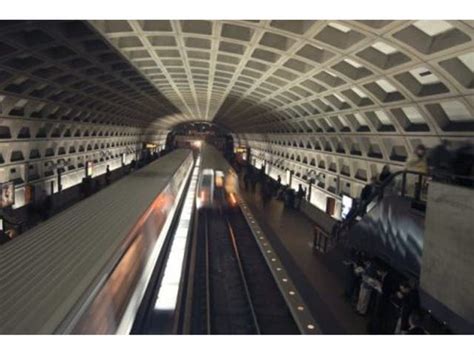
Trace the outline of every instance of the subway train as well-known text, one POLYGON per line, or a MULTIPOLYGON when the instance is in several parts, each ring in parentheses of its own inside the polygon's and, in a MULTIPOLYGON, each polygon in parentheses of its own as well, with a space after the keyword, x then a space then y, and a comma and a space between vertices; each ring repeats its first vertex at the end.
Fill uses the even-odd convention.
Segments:
POLYGON ((193 167, 191 150, 178 149, 124 178, 23 234, 0 248, 0 292, 2 301, 0 305, 0 334, 122 334, 130 331, 137 311, 152 273, 153 267, 162 255, 161 250, 175 211, 178 205, 193 167))
POLYGON ((203 169, 200 176, 198 187, 197 201, 196 202, 197 208, 212 208, 214 204, 215 175, 213 169, 203 169))
POLYGON ((238 179, 235 173, 230 169, 225 172, 221 170, 209 169, 203 169, 199 180, 198 189, 197 200, 196 202, 197 208, 219 208, 234 207, 237 205, 236 190, 238 183, 238 179))

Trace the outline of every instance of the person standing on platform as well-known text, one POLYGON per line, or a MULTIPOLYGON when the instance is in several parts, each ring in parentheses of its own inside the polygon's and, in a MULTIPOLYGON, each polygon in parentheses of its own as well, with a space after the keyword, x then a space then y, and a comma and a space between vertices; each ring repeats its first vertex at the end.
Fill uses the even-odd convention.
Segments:
POLYGON ((245 172, 243 177, 244 185, 245 190, 248 191, 250 186, 250 172, 248 168, 247 168, 245 172))
POLYGON ((301 204, 306 194, 306 191, 303 189, 302 184, 299 184, 298 191, 296 195, 296 206, 295 206, 297 210, 300 210, 301 206, 301 204))
POLYGON ((111 175, 110 166, 108 165, 107 164, 105 176, 105 181, 107 186, 110 185, 111 181, 111 175))
POLYGON ((252 172, 250 176, 250 181, 253 194, 254 193, 256 192, 256 187, 258 180, 258 175, 256 173, 252 172))
POLYGON ((369 200, 373 193, 376 191, 377 187, 377 179, 374 175, 370 180, 369 184, 365 185, 361 192, 360 197, 360 202, 361 214, 365 214, 367 206, 370 201, 369 200))
POLYGON ((427 334, 425 330, 422 326, 422 316, 420 312, 418 310, 414 310, 410 315, 408 321, 409 327, 405 334, 410 335, 425 335, 427 334))
POLYGON ((356 310, 359 315, 363 315, 367 314, 372 295, 373 289, 373 284, 374 280, 373 279, 375 275, 375 266, 372 261, 367 261, 364 267, 364 270, 362 274, 362 280, 356 307, 356 310))
POLYGON ((263 205, 265 207, 268 203, 271 198, 272 194, 271 187, 271 181, 264 181, 261 186, 261 193, 263 205))
POLYGON ((343 263, 346 267, 345 290, 344 295, 347 301, 348 301, 352 304, 356 295, 358 295, 360 283, 361 281, 360 276, 364 269, 363 268, 365 256, 362 251, 358 251, 352 250, 350 255, 348 259, 343 261, 343 263))
POLYGON ((409 282, 405 281, 400 284, 399 290, 397 294, 398 301, 400 305, 399 317, 396 328, 396 333, 399 334, 408 331, 409 327, 409 317, 411 313, 415 310, 419 309, 420 303, 418 294, 416 290, 409 282))
POLYGON ((377 268, 377 284, 375 288, 377 292, 375 302, 375 306, 372 311, 369 326, 369 332, 373 334, 393 334, 396 321, 396 317, 390 317, 390 311, 391 297, 397 289, 398 283, 393 271, 389 271, 384 267, 377 268))

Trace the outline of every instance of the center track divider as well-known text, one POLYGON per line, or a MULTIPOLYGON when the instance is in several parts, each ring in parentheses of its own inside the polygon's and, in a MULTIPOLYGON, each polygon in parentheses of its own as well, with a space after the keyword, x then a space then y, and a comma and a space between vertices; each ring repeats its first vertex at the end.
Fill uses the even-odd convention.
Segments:
MULTIPOLYGON (((246 203, 238 192, 235 193, 237 202, 241 209, 243 215, 248 224, 264 258, 288 306, 299 329, 302 334, 322 334, 320 327, 316 323, 304 301, 291 280, 282 263, 272 247, 268 239, 250 210, 246 203)), ((233 173, 237 175, 232 168, 233 173)))

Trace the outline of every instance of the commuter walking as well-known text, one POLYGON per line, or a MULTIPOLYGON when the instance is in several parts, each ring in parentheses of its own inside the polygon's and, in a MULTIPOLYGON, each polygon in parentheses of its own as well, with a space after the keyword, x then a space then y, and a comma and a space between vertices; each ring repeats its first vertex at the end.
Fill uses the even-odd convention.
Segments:
POLYGON ((384 165, 381 172, 379 176, 379 182, 382 183, 391 175, 390 166, 388 165, 384 165))
POLYGON ((450 150, 451 145, 448 140, 442 140, 441 144, 438 145, 431 149, 430 150, 427 155, 427 162, 429 169, 437 178, 442 177, 442 175, 447 175, 452 172, 454 158, 454 152, 450 150))
POLYGON ((377 180, 378 179, 374 176, 375 177, 371 177, 369 184, 365 185, 361 192, 360 197, 361 203, 368 200, 370 197, 375 191, 377 180))

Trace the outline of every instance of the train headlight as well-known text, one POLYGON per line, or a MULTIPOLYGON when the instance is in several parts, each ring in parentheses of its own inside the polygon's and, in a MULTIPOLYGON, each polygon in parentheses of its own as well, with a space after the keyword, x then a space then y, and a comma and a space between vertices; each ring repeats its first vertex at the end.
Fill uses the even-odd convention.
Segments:
POLYGON ((237 200, 234 193, 231 192, 229 195, 229 203, 231 207, 235 207, 237 204, 237 200))

